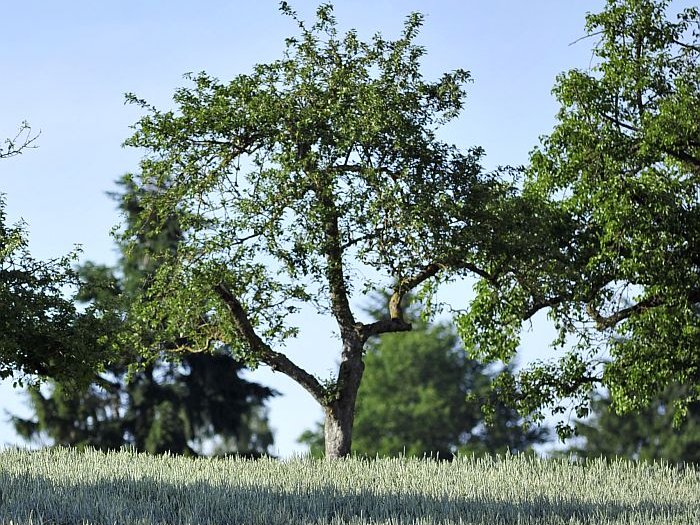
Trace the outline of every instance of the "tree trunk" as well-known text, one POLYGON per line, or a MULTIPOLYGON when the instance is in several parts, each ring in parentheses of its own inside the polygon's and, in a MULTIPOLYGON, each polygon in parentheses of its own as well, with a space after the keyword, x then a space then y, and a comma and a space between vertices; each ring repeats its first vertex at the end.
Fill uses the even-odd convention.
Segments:
POLYGON ((341 407, 337 401, 331 405, 324 407, 325 411, 324 436, 325 438, 325 457, 328 459, 338 459, 349 455, 351 451, 352 433, 352 429, 354 417, 354 402, 352 407, 341 407))
POLYGON ((362 352, 363 342, 355 338, 345 341, 336 387, 337 391, 335 399, 324 405, 325 415, 324 433, 325 441, 325 455, 327 459, 337 459, 350 455, 351 451, 352 433, 355 411, 356 400, 364 369, 364 364, 362 360, 362 352))

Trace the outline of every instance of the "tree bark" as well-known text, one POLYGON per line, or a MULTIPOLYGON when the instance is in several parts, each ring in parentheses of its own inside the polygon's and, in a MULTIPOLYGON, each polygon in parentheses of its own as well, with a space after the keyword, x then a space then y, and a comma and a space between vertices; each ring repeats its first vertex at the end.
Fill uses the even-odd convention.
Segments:
POLYGON ((350 455, 352 440, 352 430, 354 415, 354 410, 348 410, 344 407, 340 407, 335 403, 325 407, 324 437, 325 439, 325 455, 326 459, 338 459, 350 455))
POLYGON ((324 406, 325 416, 324 430, 325 444, 325 458, 330 459, 337 459, 350 455, 351 451, 353 425, 354 421, 356 399, 364 370, 364 364, 362 358, 362 350, 365 342, 356 336, 344 342, 341 362, 335 391, 324 406))

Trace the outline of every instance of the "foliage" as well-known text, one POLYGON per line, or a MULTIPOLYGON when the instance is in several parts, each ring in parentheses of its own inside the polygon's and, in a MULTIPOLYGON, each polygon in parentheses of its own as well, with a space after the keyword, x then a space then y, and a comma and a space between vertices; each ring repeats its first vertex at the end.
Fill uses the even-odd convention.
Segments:
MULTIPOLYGON (((478 284, 476 301, 460 321, 461 335, 485 357, 508 359, 515 354, 522 321, 545 309, 560 332, 556 345, 572 345, 562 361, 525 370, 518 381, 501 384, 501 394, 514 396, 523 411, 541 418, 541 408, 548 405, 561 414, 569 405, 578 418, 586 415, 591 394, 597 384, 609 387, 615 411, 639 410, 648 405, 673 382, 686 386, 676 414, 684 415, 683 405, 700 398, 700 251, 700 204, 699 200, 700 154, 700 15, 697 8, 687 8, 672 21, 669 1, 639 0, 609 0, 602 13, 587 16, 587 31, 599 40, 593 51, 595 63, 590 71, 573 70, 558 77, 554 92, 561 105, 555 129, 532 154, 522 197, 514 201, 514 237, 525 241, 510 243, 503 255, 484 264, 487 276, 478 284)), ((565 420, 560 426, 563 436, 571 431, 565 420)))
MULTIPOLYGON (((368 343, 365 358, 366 369, 358 395, 353 433, 353 453, 362 456, 427 456, 451 459, 457 454, 516 453, 530 449, 531 445, 545 441, 547 432, 536 427, 526 431, 519 425, 520 419, 515 410, 490 397, 491 385, 495 372, 489 372, 483 364, 469 358, 452 325, 441 323, 431 325, 415 319, 413 331, 407 334, 389 334, 368 343), (493 412, 487 424, 481 406, 488 401, 493 412)), ((298 440, 309 445, 311 454, 316 457, 323 456, 323 429, 320 425, 313 431, 306 431, 298 440)))
MULTIPOLYGON (((46 261, 35 260, 29 253, 26 229, 23 223, 8 225, 7 220, 4 195, 0 194, 0 379, 11 377, 16 372, 15 383, 20 383, 29 376, 32 380, 36 378, 59 377, 72 384, 84 383, 95 369, 99 369, 110 354, 108 345, 102 336, 110 333, 112 320, 108 314, 92 307, 79 312, 68 294, 77 289, 79 279, 70 266, 76 256, 75 252, 66 256, 46 261)), ((37 137, 25 122, 13 139, 7 139, 0 149, 0 159, 12 157, 32 147, 37 137)))
POLYGON ((125 366, 110 365, 104 374, 92 378, 93 382, 85 389, 66 389, 60 382, 48 381, 49 391, 31 388, 28 395, 36 418, 29 419, 13 418, 13 423, 18 434, 28 440, 47 437, 56 445, 113 450, 128 445, 136 450, 157 454, 167 452, 175 454, 197 455, 203 453, 211 443, 213 454, 235 453, 255 456, 266 453, 273 440, 269 429, 263 403, 274 391, 239 378, 243 366, 223 350, 209 355, 195 354, 186 356, 180 361, 162 359, 131 375, 127 375, 125 366))
POLYGON ((675 415, 675 401, 684 394, 677 386, 668 389, 647 408, 640 412, 618 415, 613 411, 609 397, 600 395, 593 400, 591 408, 591 419, 576 424, 577 434, 585 439, 585 443, 568 449, 578 456, 592 458, 601 456, 610 458, 619 457, 639 460, 660 461, 675 463, 694 463, 700 465, 700 402, 689 403, 687 416, 680 426, 674 427, 673 422, 675 415))
MULTIPOLYGON (((500 213, 500 202, 511 190, 496 174, 482 173, 480 147, 465 151, 437 139, 438 128, 455 118, 462 109, 469 73, 456 69, 433 82, 424 81, 419 68, 424 49, 414 43, 423 19, 418 13, 408 16, 400 38, 390 42, 377 33, 368 43, 360 40, 354 30, 340 36, 330 4, 319 6, 315 23, 308 28, 283 1, 280 9, 298 23, 300 35, 289 39, 284 57, 224 83, 203 73, 189 77, 194 86, 176 90, 173 110, 161 111, 132 95, 129 99, 149 112, 140 120, 127 144, 147 151, 133 182, 139 187, 164 188, 146 198, 136 224, 125 232, 124 241, 138 243, 145 230, 157 236, 173 216, 184 233, 179 252, 159 257, 159 267, 150 286, 132 308, 133 333, 156 331, 170 341, 186 340, 186 349, 206 350, 224 341, 250 365, 265 364, 299 382, 326 409, 326 438, 333 437, 333 456, 348 454, 355 398, 361 381, 363 345, 372 336, 411 329, 400 309, 403 296, 412 289, 479 270, 471 264, 482 240, 492 236, 494 217, 500 213), (277 350, 299 331, 291 318, 305 304, 336 317, 342 349, 340 365, 332 380, 318 380, 277 350), (389 319, 368 324, 356 321, 349 299, 374 289, 389 290, 389 319)), ((158 351, 158 345, 140 345, 143 353, 158 351)))
POLYGON ((487 372, 483 364, 468 358, 451 325, 437 324, 432 326, 419 326, 407 334, 386 334, 380 341, 369 343, 365 360, 367 368, 358 396, 354 432, 355 436, 353 450, 358 454, 372 456, 395 456, 403 454, 420 457, 425 454, 450 459, 456 453, 465 454, 504 453, 509 450, 513 453, 525 451, 534 443, 543 441, 545 432, 538 430, 524 431, 518 424, 519 418, 515 411, 492 399, 493 416, 487 426, 480 407, 488 400, 492 375, 487 372))
MULTIPOLYGON (((155 362, 144 364, 129 375, 126 370, 140 360, 132 348, 121 347, 119 361, 113 361, 103 373, 92 377, 92 384, 82 390, 68 389, 61 382, 51 381, 48 396, 37 388, 30 390, 30 403, 36 414, 36 420, 13 419, 17 432, 27 439, 48 435, 56 445, 86 447, 109 450, 128 444, 141 452, 197 454, 203 443, 214 438, 220 443, 217 453, 261 454, 266 452, 272 441, 264 410, 264 401, 276 392, 241 378, 242 364, 231 357, 226 346, 205 354, 169 355, 164 351, 155 362)), ((121 257, 119 268, 114 269, 87 263, 78 270, 83 281, 78 298, 105 310, 113 310, 116 317, 121 319, 135 293, 147 286, 150 277, 156 269, 156 263, 145 254, 147 246, 152 252, 176 251, 181 237, 177 223, 172 222, 158 237, 148 237, 121 257)), ((120 201, 120 207, 129 222, 139 213, 143 193, 122 179, 122 193, 113 195, 120 201)))
POLYGON ((594 525, 667 525, 697 523, 700 517, 697 501, 699 483, 696 469, 679 470, 663 465, 622 461, 579 464, 563 460, 545 460, 520 456, 464 458, 449 463, 414 459, 348 460, 335 462, 296 459, 282 462, 265 458, 257 461, 229 459, 224 460, 146 455, 125 451, 106 454, 55 448, 36 452, 13 450, 0 452, 0 484, 2 491, 0 522, 27 525, 33 523, 139 523, 143 524, 242 523, 254 525, 303 524, 376 524, 453 525, 467 523, 478 525, 506 524, 541 525, 569 524, 594 525))

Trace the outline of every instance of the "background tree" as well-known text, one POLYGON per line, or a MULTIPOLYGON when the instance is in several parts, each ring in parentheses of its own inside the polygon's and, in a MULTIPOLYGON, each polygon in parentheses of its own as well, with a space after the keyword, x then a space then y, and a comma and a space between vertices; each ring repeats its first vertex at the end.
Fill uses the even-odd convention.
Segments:
MULTIPOLYGON (((211 353, 177 356, 163 352, 158 359, 128 375, 128 367, 139 359, 133 349, 122 347, 120 353, 121 359, 113 363, 102 373, 94 376, 92 384, 81 390, 68 388, 59 381, 49 381, 49 393, 36 388, 30 389, 30 403, 37 417, 30 419, 13 418, 17 433, 29 440, 46 435, 57 445, 89 446, 101 449, 115 449, 128 444, 139 450, 155 453, 165 452, 195 454, 214 438, 216 445, 215 453, 235 453, 259 455, 266 452, 272 443, 272 435, 267 425, 264 403, 275 392, 239 377, 245 366, 234 359, 226 346, 211 353)), ((77 271, 84 281, 78 299, 96 304, 102 310, 111 310, 121 319, 135 293, 146 286, 156 267, 156 261, 148 256, 147 246, 152 253, 176 252, 182 234, 174 219, 158 236, 144 236, 141 242, 122 254, 119 268, 114 269, 87 263, 77 271)), ((122 179, 123 194, 116 196, 129 224, 141 210, 142 192, 122 179)))
MULTIPOLYGON (((548 432, 539 428, 523 429, 520 418, 514 409, 492 399, 492 413, 487 425, 481 407, 490 398, 492 380, 497 372, 487 370, 483 364, 469 358, 452 325, 443 323, 429 325, 413 315, 413 330, 407 334, 388 334, 367 344, 365 360, 367 368, 358 394, 353 435, 353 453, 370 457, 407 455, 420 457, 427 455, 451 460, 456 454, 516 453, 530 450, 532 445, 545 442, 548 432)), ((320 424, 316 431, 306 431, 298 441, 308 444, 313 456, 323 455, 323 430, 320 424)), ((375 310, 374 315, 382 313, 375 310)))
POLYGON ((619 457, 640 460, 662 460, 674 463, 693 463, 700 464, 700 402, 689 403, 687 416, 680 425, 673 426, 677 400, 685 395, 680 387, 672 386, 646 408, 638 413, 617 414, 612 408, 610 398, 602 395, 594 398, 591 408, 591 418, 585 421, 576 423, 576 431, 585 441, 579 445, 569 448, 567 452, 582 457, 603 457, 614 458, 619 457))
MULTIPOLYGON (((140 120, 127 144, 148 151, 134 180, 138 187, 168 186, 144 200, 138 222, 124 237, 134 243, 145 230, 157 234, 174 215, 183 231, 183 242, 177 253, 163 256, 151 286, 131 310, 133 331, 162 329, 166 340, 186 340, 186 349, 207 350, 225 341, 251 365, 262 363, 289 376, 305 388, 324 409, 326 456, 332 458, 349 454, 356 397, 364 370, 363 355, 366 341, 385 333, 411 330, 400 309, 403 297, 410 291, 479 270, 472 264, 483 240, 493 236, 493 218, 510 187, 480 169, 481 148, 463 151, 436 138, 438 128, 459 115, 465 94, 463 88, 470 75, 462 70, 446 73, 437 82, 424 82, 419 67, 424 50, 413 42, 423 21, 419 14, 408 16, 401 38, 392 42, 377 34, 370 42, 360 41, 354 31, 339 36, 330 5, 320 6, 315 24, 308 28, 283 1, 280 8, 298 23, 300 36, 287 39, 285 57, 223 83, 203 73, 192 78, 195 86, 176 90, 174 110, 161 111, 132 96, 149 114, 140 120), (337 374, 323 381, 304 370, 278 350, 299 331, 290 318, 304 304, 336 318, 341 351, 337 374), (388 290, 387 319, 365 323, 358 320, 350 305, 351 298, 374 289, 388 290)), ((153 349, 142 345, 145 355, 153 349)))
MULTIPOLYGON (((4 196, 0 193, 0 380, 15 375, 16 384, 27 378, 60 377, 74 385, 83 382, 109 357, 109 347, 96 334, 108 334, 111 321, 110 317, 94 308, 79 312, 68 294, 77 289, 78 279, 70 267, 77 253, 46 261, 39 261, 30 256, 24 224, 7 225, 4 196)), ((0 160, 15 156, 32 147, 37 137, 25 122, 13 139, 7 139, 0 147, 0 160)))
MULTIPOLYGON (((511 393, 522 410, 540 418, 543 405, 563 413, 569 402, 578 417, 585 416, 594 386, 608 386, 615 411, 642 410, 675 381, 685 387, 676 414, 684 415, 683 404, 700 398, 700 227, 700 16, 697 8, 687 8, 672 20, 669 1, 635 0, 609 0, 602 13, 587 16, 588 32, 600 40, 593 50, 595 61, 591 71, 573 70, 559 77, 554 91, 561 105, 555 129, 532 155, 524 192, 512 214, 518 227, 510 233, 527 241, 506 243, 507 273, 497 259, 482 264, 490 276, 478 284, 478 298, 460 322, 463 338, 486 358, 511 359, 517 347, 521 322, 546 308, 560 332, 558 345, 574 344, 561 361, 525 370, 516 382, 501 385, 503 394, 511 393)), ((565 436, 571 426, 562 423, 559 428, 565 436)))
POLYGON ((65 388, 61 382, 48 381, 48 389, 29 388, 29 400, 35 416, 29 419, 13 417, 13 423, 18 434, 28 440, 50 438, 54 445, 71 446, 80 448, 88 446, 103 450, 113 450, 125 445, 154 454, 168 452, 177 454, 196 455, 205 453, 257 456, 267 453, 274 440, 267 423, 264 401, 274 393, 268 389, 240 378, 243 366, 223 350, 209 355, 191 354, 179 362, 163 359, 128 377, 126 367, 111 366, 84 390, 65 388))

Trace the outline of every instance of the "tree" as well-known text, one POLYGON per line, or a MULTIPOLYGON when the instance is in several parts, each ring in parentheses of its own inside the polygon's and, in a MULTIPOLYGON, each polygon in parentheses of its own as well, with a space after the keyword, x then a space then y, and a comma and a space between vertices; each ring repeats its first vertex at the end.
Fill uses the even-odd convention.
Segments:
MULTIPOLYGON (((587 17, 588 32, 600 40, 593 51, 596 61, 591 71, 573 70, 559 77, 554 92, 561 104, 556 128, 533 153, 520 203, 512 212, 521 228, 512 233, 527 242, 509 244, 508 271, 499 273, 497 260, 482 264, 491 277, 478 283, 479 296, 468 313, 461 318, 461 332, 467 343, 481 350, 482 357, 508 359, 515 353, 522 321, 546 309, 561 333, 556 345, 574 344, 562 361, 523 371, 518 381, 502 385, 502 392, 512 394, 522 410, 540 417, 543 405, 564 412, 569 398, 578 417, 584 417, 595 386, 609 387, 615 411, 642 410, 674 382, 685 386, 676 415, 684 415, 683 405, 700 399, 700 213, 700 59, 700 15, 697 8, 687 8, 671 21, 669 1, 637 0, 609 0, 604 11, 587 17)), ((559 428, 565 436, 572 428, 564 421, 559 428)))
POLYGON ((104 373, 93 378, 93 382, 84 390, 67 389, 61 382, 48 381, 49 393, 43 392, 37 387, 29 389, 29 399, 36 418, 25 419, 14 417, 13 423, 18 434, 28 440, 46 436, 56 445, 114 450, 126 445, 141 451, 157 454, 165 452, 189 455, 202 455, 211 442, 213 454, 239 454, 247 456, 258 456, 267 452, 273 440, 264 409, 264 400, 275 393, 267 388, 238 377, 244 367, 223 350, 210 355, 192 354, 184 357, 181 362, 162 359, 129 376, 126 367, 113 365, 104 373))
POLYGON ((480 271, 472 262, 483 240, 493 236, 494 218, 511 186, 480 168, 481 148, 462 151, 437 139, 437 129, 460 114, 468 72, 456 70, 431 83, 422 79, 419 62, 425 50, 413 43, 423 20, 419 14, 409 15, 400 38, 392 42, 377 34, 370 42, 360 41, 355 31, 339 36, 330 4, 319 7, 316 21, 309 29, 283 1, 280 9, 298 23, 300 36, 288 39, 283 59, 257 67, 225 84, 203 73, 191 78, 195 85, 175 91, 175 110, 161 111, 132 95, 128 98, 149 112, 138 122, 127 144, 148 151, 133 181, 140 187, 167 184, 167 189, 146 199, 138 224, 126 232, 125 239, 134 242, 145 229, 158 232, 167 217, 176 215, 185 237, 179 252, 162 258, 152 284, 130 312, 134 331, 162 329, 169 339, 187 341, 183 348, 203 351, 227 343, 251 365, 264 364, 293 378, 324 408, 326 456, 332 459, 350 453, 355 403, 364 370, 364 344, 373 336, 412 329, 402 315, 402 300, 409 291, 433 287, 440 281, 480 271), (301 368, 279 350, 298 330, 289 317, 307 304, 336 318, 341 349, 338 374, 323 381, 301 368), (357 319, 351 306, 351 298, 376 289, 388 290, 387 319, 365 323, 357 319))
MULTIPOLYGON (((74 384, 82 382, 109 357, 109 346, 97 336, 109 333, 111 318, 91 307, 80 313, 67 293, 77 289, 78 279, 70 267, 77 253, 47 261, 39 261, 30 256, 24 224, 7 225, 4 196, 0 194, 0 379, 11 377, 16 371, 23 375, 15 381, 20 383, 28 376, 44 378, 59 377, 74 384)), ((0 160, 15 156, 32 147, 37 137, 25 122, 13 139, 7 139, 0 149, 0 160)))
POLYGON ((577 434, 586 440, 583 444, 569 448, 568 453, 573 453, 581 457, 621 457, 638 460, 661 460, 676 463, 693 463, 700 464, 700 402, 689 403, 687 416, 681 424, 674 427, 673 422, 675 415, 675 401, 686 394, 677 386, 671 386, 645 409, 639 412, 619 415, 612 409, 609 397, 601 395, 594 398, 591 408, 591 419, 576 423, 577 434))
MULTIPOLYGON (((487 371, 484 365, 469 358, 452 325, 443 323, 430 325, 415 320, 413 331, 407 334, 387 334, 379 341, 371 341, 367 346, 365 362, 367 368, 358 394, 353 435, 352 453, 368 457, 405 455, 421 457, 427 455, 451 460, 456 454, 515 453, 529 450, 532 445, 546 441, 547 432, 535 427, 525 431, 519 424, 520 419, 515 410, 493 400, 494 410, 487 425, 481 407, 490 395, 490 386, 495 373, 487 371)), ((320 424, 316 431, 306 431, 298 440, 309 445, 312 455, 323 455, 323 432, 320 424)))
MULTIPOLYGON (((163 352, 155 362, 148 363, 128 375, 128 368, 138 362, 139 356, 130 347, 120 347, 120 360, 115 360, 84 389, 69 389, 59 381, 49 381, 50 391, 47 396, 37 388, 30 390, 30 401, 37 420, 13 418, 16 431, 26 439, 47 435, 56 445, 87 446, 108 450, 127 445, 152 453, 168 452, 194 455, 206 441, 216 438, 219 442, 217 453, 263 454, 273 442, 264 411, 264 400, 275 394, 273 390, 240 378, 244 365, 234 359, 226 346, 206 354, 187 354, 181 357, 163 352), (201 445, 193 449, 191 443, 201 445)), ((119 267, 113 268, 87 263, 77 270, 83 282, 77 299, 91 303, 121 319, 137 290, 146 287, 158 263, 147 255, 146 245, 152 253, 175 252, 183 236, 174 218, 158 236, 145 238, 121 257, 119 267)), ((158 191, 155 187, 141 192, 127 181, 121 180, 122 193, 113 195, 119 202, 128 224, 139 214, 144 192, 158 191)))

